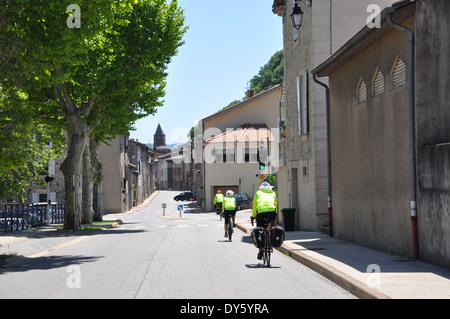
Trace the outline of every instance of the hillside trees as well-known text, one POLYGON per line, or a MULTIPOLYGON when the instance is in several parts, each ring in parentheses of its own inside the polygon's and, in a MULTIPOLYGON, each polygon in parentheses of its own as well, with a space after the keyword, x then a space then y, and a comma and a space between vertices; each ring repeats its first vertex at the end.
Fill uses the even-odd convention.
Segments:
POLYGON ((273 55, 269 60, 260 70, 258 74, 253 77, 250 81, 250 90, 254 90, 254 93, 257 94, 261 92, 279 84, 283 83, 284 75, 284 59, 283 50, 280 50, 273 55))
MULTIPOLYGON (((79 229, 82 210, 81 164, 84 155, 85 168, 93 168, 90 159, 90 142, 99 143, 116 135, 125 133, 136 119, 154 113, 161 104, 164 93, 167 65, 182 43, 182 36, 185 31, 183 13, 175 0, 169 3, 163 0, 125 0, 121 1, 101 0, 78 1, 81 19, 80 28, 69 28, 66 22, 71 12, 66 12, 68 3, 57 0, 34 3, 21 0, 10 1, 2 5, 8 20, 15 22, 1 27, 9 39, 15 39, 14 43, 18 42, 21 48, 13 66, 0 74, 0 84, 18 88, 27 95, 27 101, 37 101, 32 104, 33 108, 45 106, 46 112, 55 118, 51 125, 62 122, 68 135, 67 146, 67 155, 61 166, 65 181, 65 202, 66 208, 64 229, 79 229)), ((92 183, 93 172, 85 176, 85 182, 92 183)), ((88 184, 83 203, 92 193, 88 184)), ((88 216, 92 215, 91 208, 84 208, 88 216)))
MULTIPOLYGON (((250 85, 249 90, 256 94, 260 93, 270 88, 283 83, 284 77, 284 57, 283 50, 280 50, 273 55, 265 65, 261 67, 259 73, 252 78, 249 82, 250 85)), ((226 106, 222 108, 222 110, 241 102, 241 100, 234 100, 226 106)), ((248 99, 248 90, 242 100, 248 99)))

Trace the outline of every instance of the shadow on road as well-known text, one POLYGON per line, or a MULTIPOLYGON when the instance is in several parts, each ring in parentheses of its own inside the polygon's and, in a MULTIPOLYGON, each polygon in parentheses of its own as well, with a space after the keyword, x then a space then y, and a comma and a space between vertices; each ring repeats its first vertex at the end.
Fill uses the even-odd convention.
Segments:
POLYGON ((21 256, 16 256, 14 261, 5 265, 4 264, 4 268, 0 268, 0 275, 3 275, 4 273, 23 272, 34 270, 46 270, 70 266, 74 265, 78 265, 89 262, 94 262, 98 260, 103 257, 76 256, 44 256, 36 258, 33 258, 21 256))

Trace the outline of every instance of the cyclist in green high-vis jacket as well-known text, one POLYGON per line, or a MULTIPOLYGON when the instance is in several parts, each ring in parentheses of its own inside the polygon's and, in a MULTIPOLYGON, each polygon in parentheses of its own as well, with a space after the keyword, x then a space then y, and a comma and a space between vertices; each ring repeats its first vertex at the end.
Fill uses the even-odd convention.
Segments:
MULTIPOLYGON (((256 219, 257 227, 263 227, 263 217, 269 217, 271 221, 270 226, 275 226, 276 222, 277 210, 278 212, 277 206, 278 206, 276 193, 271 189, 273 188, 268 182, 263 182, 260 187, 260 188, 256 193, 253 200, 252 217, 256 219)), ((261 259, 263 251, 260 247, 257 259, 261 259)))
POLYGON ((228 223, 230 216, 233 220, 233 226, 235 223, 235 217, 237 205, 236 200, 234 196, 234 192, 230 190, 226 191, 226 195, 223 200, 222 205, 222 209, 225 219, 224 227, 225 231, 225 237, 229 236, 228 235, 228 223))

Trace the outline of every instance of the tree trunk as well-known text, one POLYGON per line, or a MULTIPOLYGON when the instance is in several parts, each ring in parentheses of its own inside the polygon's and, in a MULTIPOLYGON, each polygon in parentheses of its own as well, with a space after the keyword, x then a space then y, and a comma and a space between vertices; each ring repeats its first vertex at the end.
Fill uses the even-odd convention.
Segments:
POLYGON ((67 230, 78 230, 81 226, 81 222, 80 218, 81 214, 81 204, 82 200, 81 185, 81 161, 86 142, 85 125, 81 125, 75 129, 73 125, 69 138, 68 149, 67 156, 61 165, 61 170, 64 176, 65 190, 65 206, 64 229, 67 230))
POLYGON ((93 181, 94 171, 91 165, 90 140, 90 138, 86 138, 86 143, 83 154, 82 165, 82 194, 83 202, 82 200, 81 223, 84 224, 92 224, 94 215, 93 208, 93 181))
POLYGON ((93 206, 94 214, 93 221, 102 221, 104 211, 103 200, 102 193, 103 195, 102 185, 103 179, 102 170, 102 166, 99 160, 98 153, 98 144, 94 138, 90 138, 89 144, 91 156, 91 165, 93 169, 94 174, 93 193, 93 206))
MULTIPOLYGON (((54 89, 63 113, 66 117, 66 121, 70 127, 68 142, 68 153, 60 168, 64 176, 65 190, 65 207, 64 230, 76 230, 81 228, 82 196, 81 178, 82 170, 81 163, 87 140, 93 128, 88 125, 86 120, 90 113, 94 105, 94 100, 90 98, 86 102, 82 102, 78 108, 69 93, 66 85, 64 83, 55 85, 54 89)), ((63 75, 62 67, 54 71, 55 75, 63 75)))

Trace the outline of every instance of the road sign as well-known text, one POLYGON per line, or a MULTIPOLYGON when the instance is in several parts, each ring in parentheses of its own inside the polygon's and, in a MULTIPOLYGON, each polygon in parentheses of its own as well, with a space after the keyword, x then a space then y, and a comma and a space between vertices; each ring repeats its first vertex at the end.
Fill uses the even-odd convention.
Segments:
POLYGON ((265 175, 261 173, 261 174, 258 175, 258 178, 262 181, 267 177, 265 175))
POLYGON ((180 217, 181 219, 181 214, 182 212, 184 207, 182 206, 184 205, 177 205, 177 208, 179 212, 180 217))

